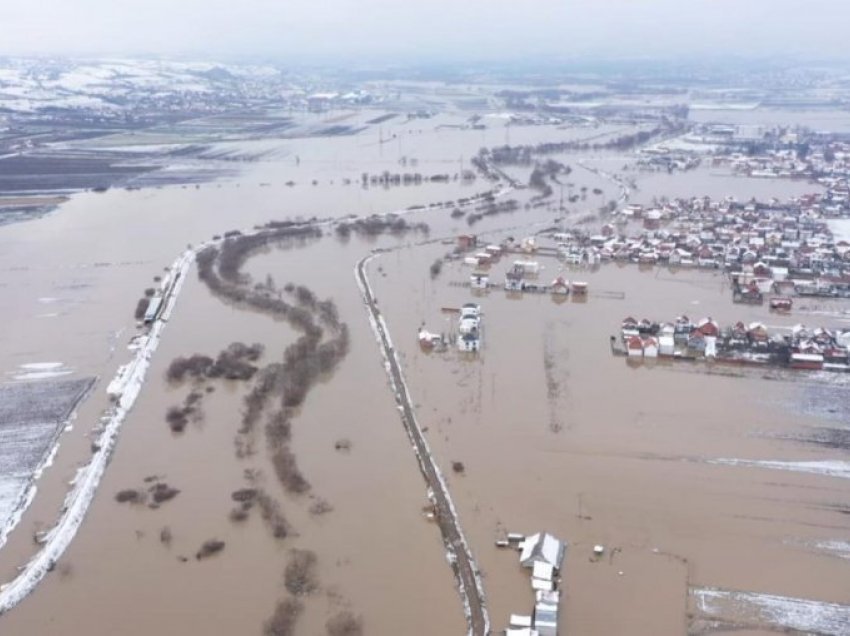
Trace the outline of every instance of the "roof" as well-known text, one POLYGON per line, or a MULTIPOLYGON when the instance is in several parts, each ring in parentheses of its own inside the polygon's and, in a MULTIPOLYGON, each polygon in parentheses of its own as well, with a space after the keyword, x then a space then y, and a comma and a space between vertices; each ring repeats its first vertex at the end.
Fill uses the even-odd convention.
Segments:
POLYGON ((533 564, 533 577, 549 581, 553 580, 554 568, 552 564, 542 561, 538 561, 533 564))
POLYGON ((531 616, 524 615, 520 615, 512 614, 510 618, 510 627, 523 627, 530 628, 532 625, 532 620, 531 616))
POLYGON ((553 536, 547 533, 539 533, 529 537, 521 544, 522 550, 520 557, 521 564, 526 567, 533 567, 535 562, 541 561, 550 564, 556 569, 560 569, 564 553, 564 544, 553 536))
POLYGON ((149 322, 155 319, 157 315, 162 304, 163 297, 159 296, 155 296, 151 298, 147 309, 144 316, 144 321, 149 322))

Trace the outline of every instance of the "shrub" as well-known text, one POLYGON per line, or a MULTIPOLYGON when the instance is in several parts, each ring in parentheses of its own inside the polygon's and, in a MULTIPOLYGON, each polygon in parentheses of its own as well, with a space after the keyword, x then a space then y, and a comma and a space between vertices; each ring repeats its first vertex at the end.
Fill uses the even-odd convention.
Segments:
POLYGON ((258 494, 257 489, 253 488, 246 488, 234 491, 231 495, 232 499, 237 502, 251 502, 255 500, 258 494))
POLYGON ((184 380, 187 376, 196 379, 205 377, 214 363, 213 359, 208 356, 196 354, 188 357, 179 357, 174 359, 170 364, 166 373, 167 379, 173 382, 179 382, 184 380))
POLYGON ((328 636, 361 636, 363 631, 361 618, 354 616, 350 611, 341 611, 332 617, 327 621, 326 626, 328 636))
POLYGON ((145 297, 139 300, 135 309, 134 316, 136 320, 141 320, 144 318, 150 304, 150 299, 145 297))
POLYGON ((180 491, 177 489, 171 487, 164 483, 157 483, 149 489, 155 503, 159 504, 172 499, 178 495, 180 491))
POLYGON ((212 539, 204 542, 194 557, 198 560, 204 559, 214 555, 222 551, 225 546, 225 542, 216 539, 212 539))
POLYGON ((191 411, 191 408, 179 407, 170 407, 166 414, 166 420, 172 431, 178 433, 183 432, 188 422, 188 415, 191 411))
POLYGON ((310 506, 309 511, 312 515, 322 515, 331 512, 333 509, 332 505, 324 499, 318 499, 310 506))
POLYGON ((278 603, 272 615, 264 625, 263 632, 264 636, 293 636, 295 633, 295 625, 299 616, 303 610, 303 606, 298 600, 287 598, 278 603))
POLYGON ((311 594, 318 588, 318 584, 316 574, 317 558, 314 552, 307 550, 296 550, 291 551, 289 561, 285 569, 284 576, 285 586, 288 591, 295 596, 299 596, 311 594))
POLYGON ((309 483, 301 473, 297 465, 296 457, 288 447, 284 446, 277 449, 272 456, 272 462, 276 473, 280 481, 288 491, 297 494, 301 494, 307 491, 310 487, 309 483))
POLYGON ((264 521, 271 529, 273 537, 280 539, 286 538, 289 533, 289 526, 280 508, 280 504, 264 491, 258 491, 256 502, 261 512, 261 516, 264 521))
POLYGON ((115 500, 120 503, 143 503, 145 499, 145 492, 133 489, 124 489, 115 494, 115 500))

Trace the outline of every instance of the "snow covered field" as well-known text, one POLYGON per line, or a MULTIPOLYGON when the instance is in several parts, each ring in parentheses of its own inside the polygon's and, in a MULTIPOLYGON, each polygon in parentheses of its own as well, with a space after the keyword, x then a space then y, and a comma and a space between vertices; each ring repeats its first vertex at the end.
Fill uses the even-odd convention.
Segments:
POLYGON ((92 378, 69 380, 0 384, 0 547, 4 544, 8 533, 16 523, 31 494, 32 481, 48 461, 60 433, 78 404, 95 382, 92 378))
POLYGON ((193 63, 145 60, 51 61, 13 58, 0 61, 0 106, 10 112, 31 113, 47 108, 56 108, 105 113, 117 113, 127 109, 127 105, 140 98, 153 99, 170 95, 213 94, 224 85, 260 82, 277 76, 279 72, 267 67, 222 65, 210 63, 193 63))
POLYGON ((696 601, 699 612, 706 618, 718 619, 736 625, 770 628, 772 630, 797 630, 803 633, 827 636, 846 636, 850 622, 850 606, 773 595, 708 588, 700 588, 690 591, 696 601))

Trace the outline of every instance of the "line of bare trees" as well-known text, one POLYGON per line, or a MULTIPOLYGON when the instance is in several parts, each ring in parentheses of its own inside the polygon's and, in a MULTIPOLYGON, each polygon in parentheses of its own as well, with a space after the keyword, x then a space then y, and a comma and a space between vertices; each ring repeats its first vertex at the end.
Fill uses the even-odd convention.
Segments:
MULTIPOLYGON (((285 349, 281 359, 272 361, 257 370, 250 390, 245 397, 241 423, 235 439, 237 456, 243 457, 254 453, 257 433, 264 420, 263 434, 275 475, 288 492, 299 495, 310 491, 310 484, 301 472, 290 444, 293 418, 317 382, 335 370, 350 348, 348 326, 341 321, 335 304, 330 300, 321 300, 305 286, 290 283, 279 289, 269 277, 263 284, 252 284, 251 277, 241 271, 248 257, 269 246, 287 240, 305 241, 322 235, 314 226, 286 225, 271 227, 251 236, 231 236, 219 247, 210 247, 197 255, 199 277, 214 294, 228 302, 253 309, 286 322, 300 334, 296 341, 285 349)), ((289 533, 289 526, 277 503, 265 490, 251 487, 234 492, 233 497, 237 505, 230 513, 234 522, 246 519, 250 508, 256 507, 276 538, 285 538, 289 533)), ((295 550, 285 573, 286 587, 295 597, 318 588, 316 573, 316 554, 295 550)), ((304 606, 298 598, 288 597, 280 601, 262 629, 267 636, 285 636, 292 633, 304 606)), ((361 634, 360 620, 352 615, 339 614, 327 623, 328 633, 336 636, 361 634)))
POLYGON ((415 232, 427 235, 430 231, 430 227, 424 222, 412 224, 399 215, 390 215, 376 215, 338 223, 335 229, 337 236, 344 239, 348 238, 353 234, 363 237, 375 237, 387 233, 400 236, 410 232, 415 232))
POLYGON ((538 156, 552 154, 558 154, 573 151, 588 151, 611 150, 623 151, 632 149, 663 135, 675 133, 684 130, 685 123, 666 119, 652 129, 622 135, 605 141, 592 143, 577 140, 558 142, 547 142, 534 145, 510 146, 509 145, 480 149, 478 155, 472 163, 481 170, 490 165, 532 165, 538 156))

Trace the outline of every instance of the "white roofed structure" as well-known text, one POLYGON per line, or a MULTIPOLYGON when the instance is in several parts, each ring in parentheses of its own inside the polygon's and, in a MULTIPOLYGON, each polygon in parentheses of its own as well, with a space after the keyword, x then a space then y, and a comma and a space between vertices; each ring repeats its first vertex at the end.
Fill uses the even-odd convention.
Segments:
POLYGON ((545 563, 551 565, 554 569, 559 570, 563 559, 565 547, 563 543, 548 533, 539 533, 528 537, 521 543, 521 550, 520 561, 522 566, 532 568, 538 562, 545 563))

